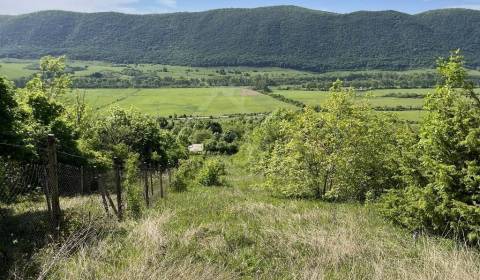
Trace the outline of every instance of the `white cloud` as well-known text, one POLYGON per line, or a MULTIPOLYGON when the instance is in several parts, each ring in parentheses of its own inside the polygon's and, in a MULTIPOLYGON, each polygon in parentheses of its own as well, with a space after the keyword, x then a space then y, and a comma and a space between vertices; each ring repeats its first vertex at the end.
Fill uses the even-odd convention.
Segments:
POLYGON ((157 0, 158 3, 165 6, 172 8, 176 8, 177 2, 176 0, 157 0))
POLYGON ((97 12, 114 11, 128 13, 142 13, 165 12, 176 7, 176 0, 160 0, 152 1, 153 5, 146 7, 140 7, 141 0, 0 0, 0 14, 21 14, 44 10, 64 10, 82 12, 97 12))
POLYGON ((460 8, 469 9, 480 10, 480 4, 468 4, 464 5, 459 5, 453 6, 450 8, 460 8))

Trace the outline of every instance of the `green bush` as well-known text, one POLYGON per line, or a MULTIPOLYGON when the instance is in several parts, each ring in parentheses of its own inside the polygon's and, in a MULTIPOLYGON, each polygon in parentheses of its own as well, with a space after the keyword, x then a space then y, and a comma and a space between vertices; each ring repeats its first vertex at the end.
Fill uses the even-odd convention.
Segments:
POLYGON ((142 188, 140 185, 140 176, 139 163, 140 163, 138 154, 130 154, 125 164, 125 177, 126 199, 128 207, 127 210, 130 215, 135 218, 140 218, 142 214, 145 207, 143 197, 142 188))
POLYGON ((226 174, 225 169, 225 164, 221 161, 217 159, 210 159, 205 162, 202 169, 200 171, 198 175, 198 181, 201 185, 205 186, 209 186, 222 185, 221 178, 226 174))
POLYGON ((463 202, 450 199, 442 195, 442 191, 430 186, 425 187, 409 187, 403 190, 394 190, 383 196, 380 202, 380 211, 383 216, 397 224, 412 230, 427 233, 435 233, 465 241, 471 244, 476 244, 480 245, 480 207, 467 204, 463 202))
POLYGON ((10 198, 11 198, 10 193, 10 191, 6 183, 6 177, 5 162, 0 157, 0 202, 9 202, 10 198))
POLYGON ((180 192, 188 190, 188 186, 192 184, 196 175, 203 164, 200 158, 195 157, 187 160, 182 161, 178 169, 174 174, 171 184, 171 188, 175 191, 180 192))
POLYGON ((338 81, 333 84, 329 97, 323 106, 325 112, 319 113, 309 106, 300 112, 289 112, 279 111, 272 114, 253 133, 251 142, 258 147, 251 154, 251 164, 265 176, 264 186, 275 195, 289 197, 306 197, 333 200, 353 200, 362 201, 375 199, 381 195, 387 187, 392 188, 397 186, 398 165, 396 161, 398 150, 395 136, 403 126, 387 115, 375 111, 367 104, 355 102, 355 93, 352 89, 343 87, 342 82, 338 81))
POLYGON ((457 50, 449 58, 439 60, 438 69, 443 81, 434 92, 427 95, 425 101, 425 108, 428 112, 420 128, 418 143, 411 146, 411 155, 418 154, 418 158, 408 158, 404 160, 401 169, 406 188, 388 193, 383 199, 380 205, 384 215, 395 222, 413 230, 422 230, 432 233, 451 237, 474 244, 480 245, 480 127, 480 101, 473 89, 473 84, 465 80, 467 73, 463 66, 463 58, 457 50))

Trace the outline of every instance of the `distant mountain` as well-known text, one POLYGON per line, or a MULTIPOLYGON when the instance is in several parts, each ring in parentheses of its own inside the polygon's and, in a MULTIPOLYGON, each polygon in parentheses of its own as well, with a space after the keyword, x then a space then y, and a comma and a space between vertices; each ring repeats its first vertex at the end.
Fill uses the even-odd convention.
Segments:
POLYGON ((0 57, 32 58, 48 54, 67 54, 70 58, 88 60, 103 60, 121 63, 154 63, 202 66, 275 66, 320 71, 350 69, 401 69, 433 66, 436 57, 448 55, 449 50, 461 48, 466 56, 470 66, 480 66, 480 11, 461 9, 439 10, 413 15, 393 11, 371 12, 358 12, 347 14, 335 14, 291 6, 278 6, 252 9, 225 9, 194 13, 182 13, 147 15, 131 15, 116 13, 79 13, 59 11, 47 11, 15 16, 0 16, 0 57))

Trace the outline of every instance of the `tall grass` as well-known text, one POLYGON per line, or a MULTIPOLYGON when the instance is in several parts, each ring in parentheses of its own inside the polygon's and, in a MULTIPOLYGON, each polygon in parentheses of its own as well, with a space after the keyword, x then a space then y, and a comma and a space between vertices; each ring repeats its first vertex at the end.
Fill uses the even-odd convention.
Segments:
POLYGON ((196 186, 183 193, 170 193, 167 199, 158 201, 154 209, 150 209, 141 220, 106 225, 92 225, 87 233, 72 235, 67 249, 52 246, 39 252, 34 259, 41 264, 41 275, 48 279, 450 279, 480 279, 480 253, 474 249, 463 247, 449 240, 421 235, 417 240, 408 232, 384 222, 372 207, 353 204, 331 204, 317 201, 276 199, 263 190, 250 186, 260 179, 234 168, 234 173, 229 175, 230 187, 210 188, 196 186))

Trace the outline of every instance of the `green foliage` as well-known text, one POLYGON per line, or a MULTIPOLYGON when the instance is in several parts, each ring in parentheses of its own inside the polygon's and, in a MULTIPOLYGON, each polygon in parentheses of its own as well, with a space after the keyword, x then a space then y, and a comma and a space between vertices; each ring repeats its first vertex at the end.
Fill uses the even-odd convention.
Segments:
POLYGON ((132 217, 136 218, 140 218, 143 212, 145 206, 141 187, 139 182, 140 176, 140 168, 139 170, 140 163, 139 158, 141 157, 137 154, 130 154, 127 159, 125 163, 125 184, 126 194, 127 208, 128 212, 132 217))
POLYGON ((222 176, 226 175, 225 167, 225 163, 217 158, 212 158, 214 159, 209 159, 204 162, 203 166, 200 170, 197 179, 200 184, 204 186, 215 186, 222 185, 222 176))
MULTIPOLYGON (((25 131, 23 123, 24 115, 15 98, 15 92, 12 83, 0 76, 0 143, 5 144, 22 145, 25 131)), ((14 149, 10 146, 0 145, 0 155, 18 158, 22 158, 27 151, 27 148, 21 150, 21 151, 14 149)))
POLYGON ((111 157, 116 156, 125 159, 128 153, 136 153, 140 155, 140 161, 151 163, 163 168, 176 166, 179 159, 186 157, 185 149, 180 147, 172 136, 168 131, 161 129, 160 124, 153 119, 134 110, 125 110, 115 107, 106 114, 98 119, 89 133, 90 137, 87 141, 92 150, 101 151, 107 154, 111 157))
POLYGON ((479 66, 479 48, 475 40, 479 35, 477 26, 480 20, 480 12, 471 10, 446 10, 410 15, 392 11, 376 12, 360 12, 348 14, 335 14, 289 6, 250 9, 232 9, 216 10, 199 13, 185 13, 145 16, 113 13, 97 14, 85 14, 56 11, 50 11, 10 17, 0 22, 0 38, 4 38, 0 48, 0 57, 36 57, 53 53, 64 53, 74 59, 97 60, 108 60, 118 63, 152 63, 176 65, 216 66, 223 65, 267 66, 314 70, 318 71, 374 68, 393 69, 432 66, 431 58, 444 54, 446 50, 460 47, 466 50, 472 65, 479 66), (115 26, 107 31, 104 26, 115 26))
POLYGON ((376 113, 365 103, 354 102, 354 91, 344 87, 338 80, 331 88, 331 95, 323 109, 326 112, 318 113, 308 107, 302 112, 297 113, 280 111, 268 118, 254 134, 253 141, 258 147, 252 153, 252 162, 266 177, 265 186, 275 194, 290 197, 309 197, 347 200, 351 199, 364 201, 367 197, 378 197, 387 187, 396 187, 398 183, 395 177, 397 171, 396 152, 396 139, 397 129, 403 125, 384 115, 376 113))
MULTIPOLYGON (((58 146, 61 151, 75 155, 83 155, 78 146, 78 142, 81 132, 69 119, 65 105, 60 101, 60 97, 70 91, 71 81, 70 76, 65 73, 65 64, 66 62, 64 57, 55 58, 49 56, 41 59, 40 68, 41 72, 37 74, 27 83, 25 88, 18 90, 17 99, 22 111, 22 123, 26 136, 23 141, 36 148, 37 155, 41 157, 44 153, 39 149, 45 147, 47 134, 54 134, 58 142, 58 146)), ((62 154, 58 155, 60 161, 73 164, 85 163, 78 158, 67 157, 62 154)))
POLYGON ((8 189, 7 180, 8 180, 6 172, 6 162, 2 159, 4 158, 0 157, 0 202, 11 202, 11 200, 15 197, 13 193, 11 191, 9 187, 8 189))
POLYGON ((205 129, 201 129, 199 130, 195 130, 191 135, 189 139, 190 141, 190 143, 203 143, 207 140, 212 138, 213 136, 212 132, 209 130, 205 129))
POLYGON ((466 72, 463 66, 463 58, 457 50, 448 58, 438 60, 438 70, 442 77, 443 82, 437 87, 436 91, 426 96, 425 108, 428 112, 421 127, 418 143, 412 147, 413 151, 409 153, 419 155, 418 160, 408 160, 405 170, 416 170, 414 175, 404 172, 407 189, 390 193, 385 197, 383 205, 383 212, 389 218, 409 228, 451 236, 474 243, 480 244, 480 161, 480 102, 473 92, 471 83, 466 81, 466 72))
POLYGON ((192 157, 192 158, 185 160, 180 163, 179 168, 175 172, 171 184, 172 189, 177 192, 187 191, 188 186, 193 184, 199 170, 203 164, 203 160, 197 157, 192 157))
POLYGON ((269 89, 270 82, 268 76, 263 76, 257 75, 254 82, 254 86, 253 88, 258 91, 265 93, 270 93, 271 91, 270 87, 269 89))
POLYGON ((210 154, 219 154, 232 155, 238 152, 238 148, 246 131, 251 129, 250 125, 242 118, 219 121, 196 119, 198 120, 184 120, 175 122, 172 132, 176 136, 177 142, 185 147, 191 144, 204 144, 204 151, 210 154))

